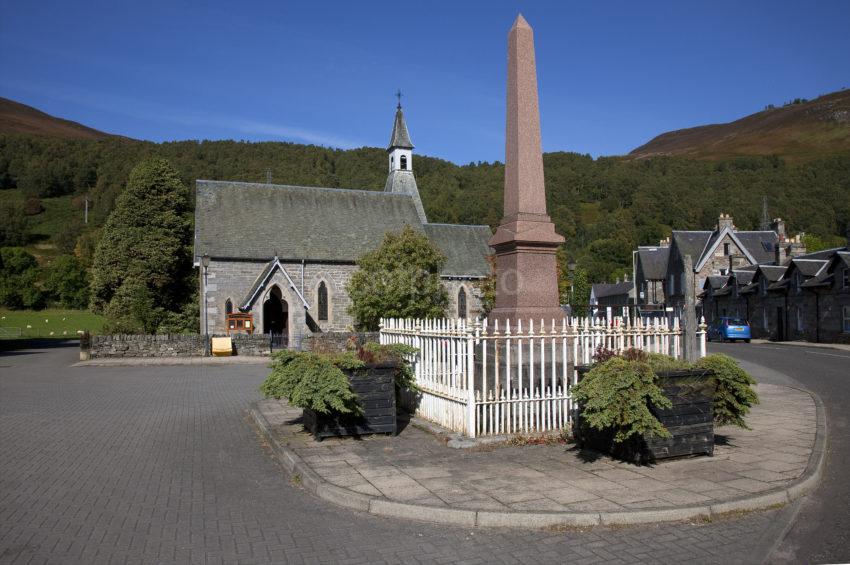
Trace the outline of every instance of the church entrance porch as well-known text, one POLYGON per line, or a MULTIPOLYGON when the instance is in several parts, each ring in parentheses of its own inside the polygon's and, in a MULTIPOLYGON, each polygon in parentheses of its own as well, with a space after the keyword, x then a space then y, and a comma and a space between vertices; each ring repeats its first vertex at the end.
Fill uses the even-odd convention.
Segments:
POLYGON ((272 350, 277 349, 284 348, 288 345, 289 327, 289 310, 287 301, 282 298, 282 294, 279 288, 275 285, 271 290, 267 298, 263 304, 263 333, 270 336, 272 350))

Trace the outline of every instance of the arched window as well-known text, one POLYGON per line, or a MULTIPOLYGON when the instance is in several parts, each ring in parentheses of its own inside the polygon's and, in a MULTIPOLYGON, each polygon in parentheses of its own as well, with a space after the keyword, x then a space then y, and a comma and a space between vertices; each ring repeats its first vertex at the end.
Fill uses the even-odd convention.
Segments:
POLYGON ((232 302, 229 298, 225 304, 225 310, 226 316, 228 316, 233 313, 233 309, 232 302))
POLYGON ((326 285, 324 281, 319 283, 318 292, 318 296, 317 300, 318 304, 318 317, 319 321, 328 321, 328 293, 326 285))
POLYGON ((461 287, 458 293, 457 302, 458 318, 463 319, 467 319, 467 302, 465 288, 461 287))
POLYGON ((407 159, 406 155, 401 155, 400 160, 400 166, 401 170, 407 170, 407 159))

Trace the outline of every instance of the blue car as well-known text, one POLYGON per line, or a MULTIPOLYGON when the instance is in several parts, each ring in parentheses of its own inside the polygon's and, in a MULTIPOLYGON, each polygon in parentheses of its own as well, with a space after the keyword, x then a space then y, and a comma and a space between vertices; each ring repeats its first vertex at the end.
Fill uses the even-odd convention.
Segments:
POLYGON ((721 317, 715 319, 708 330, 708 340, 717 340, 722 342, 729 341, 736 341, 741 340, 749 344, 751 337, 751 330, 748 321, 742 318, 734 317, 721 317))

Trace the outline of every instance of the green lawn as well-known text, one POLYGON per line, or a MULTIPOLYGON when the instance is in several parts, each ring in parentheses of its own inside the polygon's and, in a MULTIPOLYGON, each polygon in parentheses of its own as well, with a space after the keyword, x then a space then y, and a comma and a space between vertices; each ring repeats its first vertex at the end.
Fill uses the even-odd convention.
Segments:
POLYGON ((84 310, 54 309, 47 309, 39 311, 27 310, 14 310, 0 309, 0 338, 38 337, 53 338, 76 338, 78 330, 88 330, 93 333, 99 333, 104 323, 103 317, 84 310))

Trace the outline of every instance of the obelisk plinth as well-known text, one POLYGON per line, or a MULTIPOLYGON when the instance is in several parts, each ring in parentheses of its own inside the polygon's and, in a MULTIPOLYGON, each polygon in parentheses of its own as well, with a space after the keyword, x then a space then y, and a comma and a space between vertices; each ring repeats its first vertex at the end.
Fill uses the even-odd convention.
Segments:
POLYGON ((496 305, 487 318, 494 320, 511 319, 512 326, 518 318, 526 322, 531 319, 538 323, 542 317, 548 325, 554 317, 558 322, 565 316, 560 307, 557 279, 556 249, 565 239, 556 233, 546 208, 533 32, 523 17, 519 14, 508 35, 508 60, 504 216, 495 234, 488 243, 496 253, 496 305))

